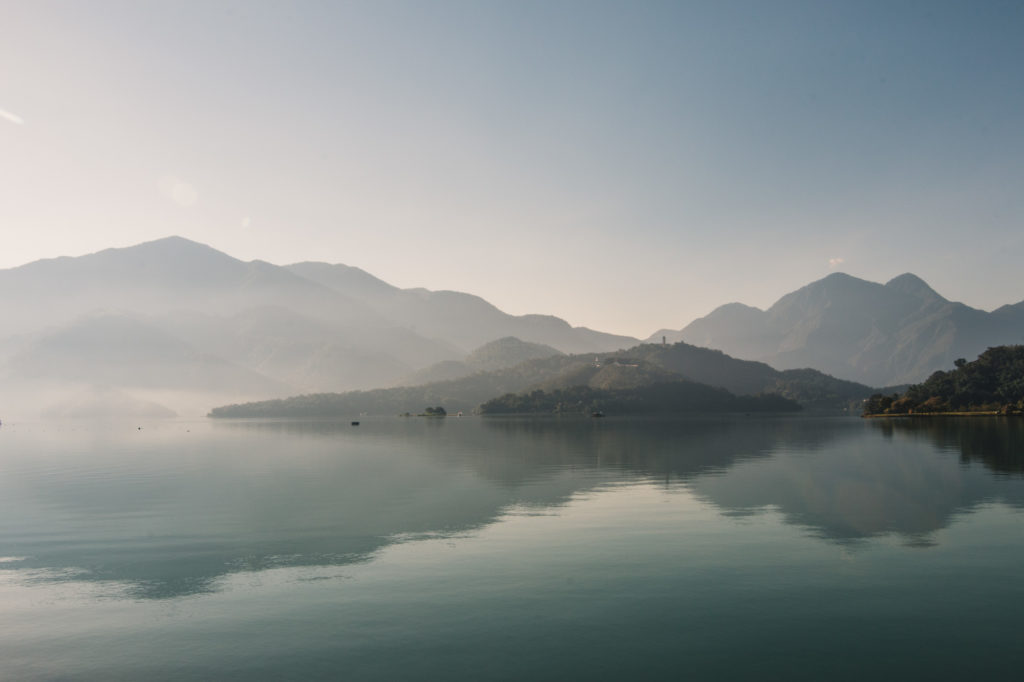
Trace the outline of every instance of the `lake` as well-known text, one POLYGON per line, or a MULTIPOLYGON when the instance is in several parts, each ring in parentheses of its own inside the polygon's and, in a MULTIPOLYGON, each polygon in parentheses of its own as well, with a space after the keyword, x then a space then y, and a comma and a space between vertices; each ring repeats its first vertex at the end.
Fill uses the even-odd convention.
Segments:
POLYGON ((1024 591, 1024 421, 995 418, 891 421, 804 417, 678 419, 363 418, 362 423, 239 421, 3 424, 0 433, 0 678, 17 680, 338 679, 365 680, 559 680, 684 679, 711 680, 1015 679, 1024 662, 1020 628, 1024 591))

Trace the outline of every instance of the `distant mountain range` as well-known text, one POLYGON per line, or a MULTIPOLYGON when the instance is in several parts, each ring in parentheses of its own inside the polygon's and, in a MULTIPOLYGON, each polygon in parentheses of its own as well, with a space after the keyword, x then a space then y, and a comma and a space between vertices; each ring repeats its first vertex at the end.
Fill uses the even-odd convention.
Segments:
POLYGON ((812 367, 834 376, 877 386, 920 382, 936 371, 949 369, 957 358, 973 359, 990 346, 1024 343, 1024 301, 988 312, 946 300, 915 274, 904 274, 882 285, 837 272, 784 296, 766 311, 738 303, 726 304, 678 331, 662 330, 651 336, 650 341, 679 341, 719 349, 734 357, 763 361, 778 369, 812 367))
MULTIPOLYGON (((101 415, 106 405, 116 415, 205 414, 212 405, 316 393, 335 393, 403 386, 440 387, 469 382, 495 392, 458 394, 474 406, 503 392, 536 388, 558 390, 551 382, 572 363, 591 362, 595 356, 635 347, 640 340, 569 325, 565 320, 545 315, 508 315, 474 294, 397 288, 353 266, 311 262, 280 266, 258 261, 244 262, 207 246, 176 236, 125 248, 109 249, 85 256, 47 259, 0 271, 0 415, 101 415), (559 371, 540 375, 515 370, 522 364, 550 362, 559 371)), ((768 370, 810 368, 873 386, 917 382, 961 357, 972 359, 989 346, 1024 342, 1024 301, 989 313, 945 300, 917 277, 905 274, 883 286, 837 273, 783 297, 767 311, 729 303, 678 331, 660 331, 650 338, 657 344, 666 339, 720 350, 738 358, 762 361, 745 386, 719 376, 726 355, 711 354, 685 367, 647 366, 643 382, 662 370, 745 395, 765 389, 768 370)), ((611 390, 584 368, 576 379, 600 390, 611 390)))
POLYGON ((417 380, 417 372, 438 371, 438 363, 453 363, 446 369, 458 376, 546 354, 598 352, 633 346, 638 340, 577 327, 550 315, 509 316, 477 296, 456 292, 396 288, 359 269, 343 265, 301 263, 282 267, 259 261, 244 262, 201 244, 175 236, 126 248, 110 249, 84 256, 43 260, 0 271, 0 295, 5 304, 0 321, 0 408, 5 412, 61 414, 60 405, 73 405, 67 414, 98 414, 102 403, 117 395, 117 413, 164 414, 172 409, 201 415, 218 402, 320 391, 338 391, 396 385, 417 380))

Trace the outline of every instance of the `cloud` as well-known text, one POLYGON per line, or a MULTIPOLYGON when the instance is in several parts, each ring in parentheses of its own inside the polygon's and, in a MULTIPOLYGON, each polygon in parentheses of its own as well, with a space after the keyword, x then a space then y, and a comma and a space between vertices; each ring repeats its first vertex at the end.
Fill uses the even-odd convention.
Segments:
POLYGON ((24 125, 24 120, 20 117, 10 112, 0 108, 0 117, 18 125, 24 125))
POLYGON ((829 268, 834 269, 838 267, 844 263, 844 258, 840 257, 834 257, 829 259, 829 268))

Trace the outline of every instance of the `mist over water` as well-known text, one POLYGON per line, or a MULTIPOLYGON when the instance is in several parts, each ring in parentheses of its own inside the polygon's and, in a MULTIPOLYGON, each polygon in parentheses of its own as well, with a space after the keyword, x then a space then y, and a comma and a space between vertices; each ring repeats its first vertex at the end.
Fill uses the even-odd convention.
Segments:
POLYGON ((533 357, 608 351, 635 345, 639 340, 572 326, 557 317, 538 315, 511 316, 472 294, 398 288, 352 266, 306 262, 283 267, 260 261, 244 262, 202 244, 178 237, 170 237, 126 248, 108 249, 81 257, 43 260, 0 271, 0 291, 5 297, 5 311, 0 320, 0 418, 150 418, 203 416, 216 405, 322 392, 339 392, 423 383, 439 376, 445 362, 459 367, 459 376, 513 365, 533 357), (488 348, 502 340, 504 355, 488 348))
POLYGON ((486 679, 697 675, 854 679, 900 671, 942 679, 1002 673, 1020 664, 1011 624, 1022 593, 1014 577, 1022 558, 1022 433, 1012 420, 877 423, 851 419, 741 418, 708 419, 364 419, 359 426, 327 421, 27 422, 0 426, 0 596, 6 613, 0 631, 0 673, 14 679, 263 679, 351 677, 361 679, 486 679))

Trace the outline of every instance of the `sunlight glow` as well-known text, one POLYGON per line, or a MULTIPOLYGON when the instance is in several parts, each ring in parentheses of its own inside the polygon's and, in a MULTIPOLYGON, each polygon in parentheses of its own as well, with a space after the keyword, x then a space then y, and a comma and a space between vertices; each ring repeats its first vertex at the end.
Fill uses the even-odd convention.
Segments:
POLYGON ((174 176, 164 176, 159 181, 158 186, 161 193, 181 206, 188 207, 195 205, 198 199, 198 193, 192 185, 174 176))
POLYGON ((18 125, 24 125, 24 120, 20 117, 4 109, 0 109, 0 117, 18 125))

